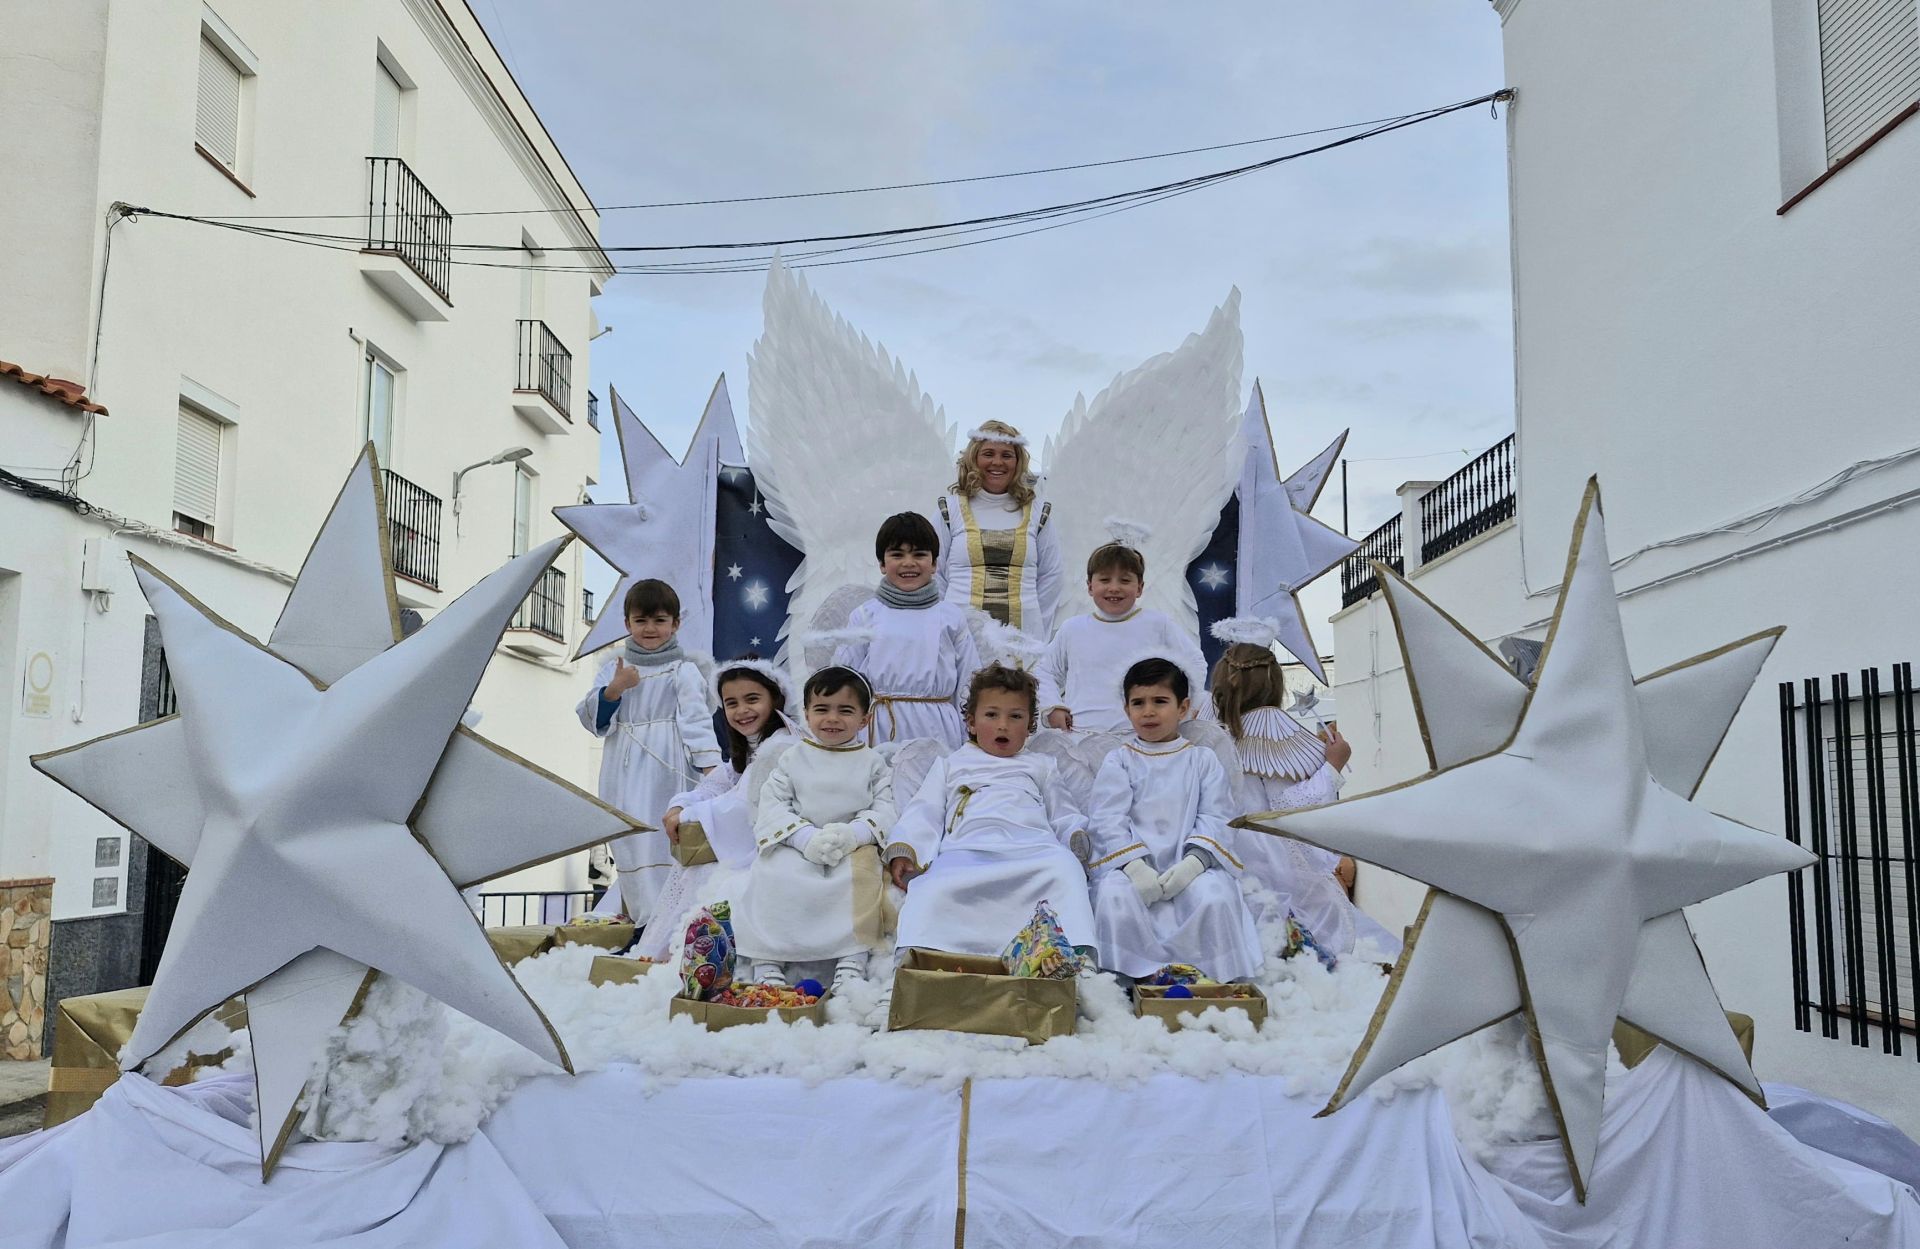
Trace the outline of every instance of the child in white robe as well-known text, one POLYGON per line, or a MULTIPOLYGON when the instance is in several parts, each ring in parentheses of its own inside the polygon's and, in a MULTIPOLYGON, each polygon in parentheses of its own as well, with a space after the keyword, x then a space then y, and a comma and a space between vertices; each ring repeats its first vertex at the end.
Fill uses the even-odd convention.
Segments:
POLYGON ((1217 981, 1251 980, 1264 965, 1258 929, 1238 887, 1241 862, 1231 848, 1232 793, 1226 770, 1213 752, 1181 738, 1177 729, 1190 710, 1190 684, 1180 666, 1161 657, 1135 663, 1123 676, 1125 705, 1135 735, 1106 759, 1094 782, 1089 814, 1093 844, 1093 901, 1102 968, 1132 979, 1146 978, 1169 964, 1190 964, 1217 981))
POLYGON ((961 712, 970 678, 981 662, 964 609, 944 599, 935 578, 940 545, 932 523, 918 513, 906 512, 889 517, 879 528, 875 545, 883 576, 874 599, 854 609, 848 623, 862 638, 839 647, 832 663, 859 671, 873 683, 874 716, 865 736, 870 745, 928 737, 955 749, 966 741, 961 712))
POLYGON ((894 823, 891 767, 878 752, 856 740, 870 716, 871 692, 863 676, 849 668, 829 666, 807 680, 802 696, 809 735, 783 755, 762 788, 754 829, 758 848, 748 883, 734 915, 736 946, 758 983, 788 985, 795 964, 834 960, 833 986, 837 989, 865 972, 870 951, 884 941, 884 888, 877 849, 894 823))
MULTIPOLYGON (((1265 621, 1234 619, 1217 623, 1214 635, 1230 643, 1213 670, 1212 695, 1218 719, 1235 740, 1242 768, 1242 788, 1235 800, 1236 814, 1254 814, 1336 802, 1353 748, 1333 728, 1325 741, 1282 709, 1287 686, 1272 644, 1277 634, 1265 621)), ((1362 938, 1370 939, 1384 958, 1397 957, 1402 941, 1353 904, 1339 873, 1352 870, 1352 860, 1294 839, 1247 830, 1235 842, 1248 874, 1273 893, 1281 913, 1262 917, 1277 922, 1288 909, 1311 932, 1322 949, 1338 957, 1351 953, 1362 938)))
POLYGON ((1093 949, 1096 929, 1081 862, 1068 847, 1086 831, 1083 817, 1049 756, 1023 752, 1037 713, 1037 682, 1028 672, 994 663, 977 671, 970 684, 965 717, 971 742, 935 764, 894 828, 885 850, 894 884, 908 891, 899 916, 896 946, 998 956, 1044 900, 1051 905, 1070 944, 1093 949))
POLYGON ((1131 733, 1119 690, 1127 667, 1144 656, 1166 656, 1176 661, 1187 674, 1190 688, 1198 691, 1206 684, 1206 663, 1198 642, 1163 613, 1136 605, 1145 588, 1145 560, 1137 545, 1146 538, 1142 528, 1109 517, 1116 540, 1096 549, 1087 561, 1087 589, 1094 611, 1070 618, 1060 626, 1038 670, 1043 721, 1049 727, 1077 732, 1131 733))
MULTIPOLYGON (((606 740, 599 780, 600 799, 656 827, 670 800, 720 763, 706 679, 677 643, 681 607, 676 592, 663 581, 648 579, 635 582, 622 605, 630 637, 599 671, 576 711, 586 730, 606 740)), ((614 838, 612 849, 617 871, 618 906, 637 926, 646 924, 673 863, 666 834, 657 830, 614 838)), ((611 888, 602 908, 615 905, 611 888)))
POLYGON ((662 820, 663 831, 676 846, 684 823, 699 823, 716 855, 716 861, 692 866, 675 863, 655 904, 655 919, 632 950, 636 957, 663 961, 693 913, 701 906, 729 896, 724 890, 728 873, 745 872, 752 863, 752 816, 740 782, 757 750, 797 736, 786 712, 791 702, 785 672, 751 654, 720 665, 712 685, 726 722, 729 758, 689 791, 673 796, 662 820))

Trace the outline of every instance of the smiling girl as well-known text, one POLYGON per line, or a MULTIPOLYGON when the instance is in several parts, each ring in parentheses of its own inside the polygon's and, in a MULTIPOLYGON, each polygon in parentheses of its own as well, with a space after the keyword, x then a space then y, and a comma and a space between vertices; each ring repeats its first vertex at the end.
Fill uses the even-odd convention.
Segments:
POLYGON ((1013 426, 989 420, 968 433, 968 444, 959 458, 956 480, 937 505, 947 531, 946 599, 960 607, 980 609, 994 619, 1044 639, 1050 634, 1059 600, 1061 565, 1057 538, 1048 527, 1050 505, 1037 497, 1025 438, 1013 426))

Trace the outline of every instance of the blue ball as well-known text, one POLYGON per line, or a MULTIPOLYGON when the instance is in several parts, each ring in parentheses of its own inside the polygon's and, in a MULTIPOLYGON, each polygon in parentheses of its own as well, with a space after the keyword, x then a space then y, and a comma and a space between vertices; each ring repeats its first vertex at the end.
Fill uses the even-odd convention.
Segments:
POLYGON ((822 996, 824 992, 823 987, 818 980, 808 978, 800 981, 794 986, 796 990, 816 998, 822 996))
POLYGON ((1191 999, 1193 995, 1190 989, 1185 985, 1177 984, 1168 988, 1164 996, 1169 999, 1191 999))

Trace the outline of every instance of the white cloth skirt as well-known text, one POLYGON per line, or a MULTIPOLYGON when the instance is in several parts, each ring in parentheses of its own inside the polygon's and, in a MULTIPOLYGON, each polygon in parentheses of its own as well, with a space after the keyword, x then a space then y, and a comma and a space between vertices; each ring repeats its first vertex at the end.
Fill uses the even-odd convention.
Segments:
POLYGON ((1031 920, 1040 901, 1050 904, 1070 944, 1096 946, 1096 929, 1082 865, 1069 851, 1056 843, 1037 842, 1030 847, 992 852, 957 850, 940 852, 925 873, 911 880, 900 913, 896 946, 999 956, 1020 929, 1031 920))
POLYGON ((1107 872, 1094 887, 1094 907, 1101 968, 1141 979, 1174 962, 1193 965, 1211 978, 1222 982, 1252 979, 1260 972, 1264 961, 1257 927, 1233 876, 1218 868, 1205 871, 1174 898, 1146 906, 1124 872, 1107 872))
POLYGON ((749 881, 733 917, 738 954, 744 959, 786 962, 835 959, 878 947, 884 940, 884 889, 876 847, 862 845, 832 869, 809 862, 800 852, 785 844, 769 848, 754 860, 749 881))

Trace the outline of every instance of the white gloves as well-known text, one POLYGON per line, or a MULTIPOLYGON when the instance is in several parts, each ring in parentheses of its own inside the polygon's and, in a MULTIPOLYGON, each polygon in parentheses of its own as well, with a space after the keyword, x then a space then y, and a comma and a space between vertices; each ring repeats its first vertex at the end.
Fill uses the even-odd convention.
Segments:
POLYGON ((1206 863, 1198 854, 1190 853, 1156 879, 1162 899, 1170 899, 1180 894, 1208 868, 1206 863))
POLYGON ((1149 907, 1163 898, 1163 885, 1161 876, 1154 872, 1146 859, 1136 859, 1124 865, 1122 869, 1138 893, 1143 904, 1149 907))
POLYGON ((836 867, 851 852, 855 843, 853 833, 846 824, 834 823, 816 829, 801 848, 802 855, 810 862, 828 868, 836 867))

